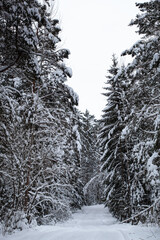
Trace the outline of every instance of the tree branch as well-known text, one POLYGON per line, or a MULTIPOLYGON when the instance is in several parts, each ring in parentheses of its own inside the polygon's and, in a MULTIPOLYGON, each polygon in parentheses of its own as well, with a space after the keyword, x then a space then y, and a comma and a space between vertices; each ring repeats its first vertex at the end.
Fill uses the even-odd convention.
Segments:
POLYGON ((23 53, 20 53, 17 58, 14 62, 7 66, 2 66, 4 67, 0 68, 0 73, 7 71, 9 69, 15 65, 19 60, 22 54, 23 53))

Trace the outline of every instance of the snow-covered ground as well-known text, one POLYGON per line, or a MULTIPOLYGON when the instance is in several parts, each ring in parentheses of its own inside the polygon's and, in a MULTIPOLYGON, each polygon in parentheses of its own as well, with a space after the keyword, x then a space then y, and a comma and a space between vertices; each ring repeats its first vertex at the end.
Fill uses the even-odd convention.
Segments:
POLYGON ((11 235, 4 236, 0 235, 0 240, 160 240, 160 228, 156 227, 136 226, 132 226, 129 224, 120 224, 109 214, 108 209, 104 209, 104 205, 94 205, 96 206, 83 207, 83 209, 74 214, 72 219, 64 223, 53 225, 55 226, 41 226, 30 229, 24 230, 20 232, 17 232, 11 235))

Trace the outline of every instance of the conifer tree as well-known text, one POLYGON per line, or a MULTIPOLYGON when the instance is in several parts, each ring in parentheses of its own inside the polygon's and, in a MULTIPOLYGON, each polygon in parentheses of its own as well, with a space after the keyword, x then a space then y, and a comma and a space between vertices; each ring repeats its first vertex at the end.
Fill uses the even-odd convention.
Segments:
POLYGON ((100 202, 100 193, 99 166, 99 159, 100 155, 99 152, 97 139, 98 135, 98 122, 93 115, 90 114, 88 110, 86 110, 85 113, 81 113, 80 115, 79 124, 79 129, 82 148, 81 151, 81 176, 84 188, 84 194, 85 200, 87 205, 94 204, 100 202))
POLYGON ((102 153, 101 162, 101 170, 104 174, 105 200, 105 205, 108 206, 113 215, 122 220, 131 215, 130 202, 130 173, 129 169, 128 146, 125 140, 126 140, 127 123, 128 105, 127 95, 128 85, 128 80, 126 72, 124 66, 118 69, 118 63, 114 55, 113 58, 113 63, 109 71, 110 75, 108 76, 107 87, 105 88, 106 92, 104 95, 107 97, 107 102, 106 107, 103 111, 101 122, 100 135, 100 144, 102 153))
POLYGON ((160 2, 157 0, 136 4, 142 14, 137 15, 135 20, 131 21, 130 25, 138 25, 138 34, 142 35, 142 39, 134 45, 130 50, 126 50, 122 55, 129 54, 135 58, 132 63, 128 65, 128 71, 132 76, 132 87, 134 90, 134 98, 132 98, 134 115, 132 123, 136 128, 136 132, 134 132, 135 139, 136 139, 133 153, 135 160, 138 156, 137 164, 143 168, 139 172, 143 173, 139 178, 142 187, 143 184, 143 193, 140 198, 142 202, 140 205, 149 205, 154 202, 159 195, 159 175, 158 171, 159 159, 159 96, 160 89, 159 80, 160 73, 159 72, 160 63, 159 50, 160 39, 159 32, 159 26, 160 2))
POLYGON ((42 5, 37 1, 11 1, 7 0, 0 3, 1 39, 0 80, 1 84, 0 91, 0 107, 1 113, 0 128, 1 190, 0 208, 1 220, 4 221, 6 232, 18 227, 21 228, 21 223, 31 223, 34 218, 39 224, 46 223, 51 220, 57 221, 68 217, 71 213, 71 209, 80 207, 82 203, 82 187, 79 180, 80 154, 80 142, 76 118, 75 107, 78 102, 77 96, 72 89, 65 84, 67 76, 71 77, 71 70, 64 65, 64 58, 68 58, 69 51, 64 49, 56 50, 57 43, 60 41, 58 35, 60 28, 57 21, 52 19, 47 9, 48 0, 42 5))

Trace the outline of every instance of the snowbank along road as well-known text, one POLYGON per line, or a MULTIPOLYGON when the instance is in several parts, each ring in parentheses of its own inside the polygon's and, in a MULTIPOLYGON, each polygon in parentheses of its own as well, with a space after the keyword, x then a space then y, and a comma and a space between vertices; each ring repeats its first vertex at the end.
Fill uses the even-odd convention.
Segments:
POLYGON ((33 229, 24 230, 21 232, 17 232, 10 236, 0 236, 0 240, 148 240, 160 240, 160 229, 155 227, 132 226, 129 224, 121 224, 117 222, 115 218, 112 217, 108 211, 108 209, 104 209, 104 205, 94 205, 96 206, 83 207, 83 209, 74 214, 72 219, 64 223, 59 224, 51 226, 40 226, 33 229))

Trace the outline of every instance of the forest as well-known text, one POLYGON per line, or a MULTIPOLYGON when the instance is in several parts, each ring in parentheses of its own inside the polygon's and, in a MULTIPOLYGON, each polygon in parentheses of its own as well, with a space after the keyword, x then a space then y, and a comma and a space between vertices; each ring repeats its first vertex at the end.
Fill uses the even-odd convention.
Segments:
POLYGON ((52 5, 49 0, 44 0, 42 4, 39 0, 0 0, 0 7, 0 222, 3 227, 3 231, 10 233, 15 229, 22 230, 24 225, 32 226, 36 224, 41 225, 63 221, 67 220, 78 209, 85 205, 104 204, 119 221, 133 224, 144 223, 160 224, 160 0, 153 0, 143 3, 136 4, 141 13, 129 24, 137 26, 140 39, 131 48, 123 51, 121 56, 131 56, 133 60, 125 65, 120 65, 114 53, 112 57, 111 67, 107 72, 106 83, 103 90, 106 102, 101 119, 96 119, 88 110, 81 112, 78 107, 78 97, 74 90, 67 84, 67 79, 72 77, 72 71, 65 63, 71 52, 67 49, 59 48, 60 39, 59 34, 61 30, 59 20, 53 18, 51 12, 52 5))

